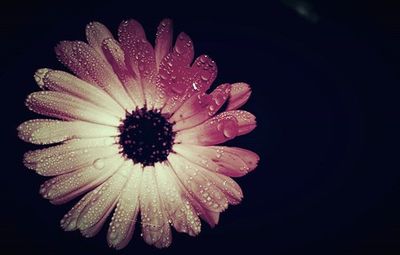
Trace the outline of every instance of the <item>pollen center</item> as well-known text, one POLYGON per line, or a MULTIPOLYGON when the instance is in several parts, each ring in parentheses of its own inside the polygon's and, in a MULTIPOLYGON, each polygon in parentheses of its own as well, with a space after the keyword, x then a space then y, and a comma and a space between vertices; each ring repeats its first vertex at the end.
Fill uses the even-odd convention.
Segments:
POLYGON ((172 130, 172 125, 158 110, 147 110, 145 107, 126 114, 126 118, 119 127, 120 133, 120 138, 119 142, 122 148, 122 152, 126 157, 131 159, 136 163, 141 163, 145 166, 152 166, 157 162, 165 161, 171 151, 174 140, 175 134, 172 130))

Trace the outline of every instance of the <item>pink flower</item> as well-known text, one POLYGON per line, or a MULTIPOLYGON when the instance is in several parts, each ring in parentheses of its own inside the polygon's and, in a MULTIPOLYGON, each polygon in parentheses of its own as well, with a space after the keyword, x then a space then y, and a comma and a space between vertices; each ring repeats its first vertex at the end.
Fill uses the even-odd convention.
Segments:
POLYGON ((255 116, 248 112, 237 109, 247 101, 251 92, 247 83, 221 84, 209 94, 206 93, 217 76, 216 63, 204 54, 194 59, 193 43, 185 33, 181 33, 172 48, 172 20, 164 19, 159 26, 154 49, 147 40, 142 26, 135 20, 123 21, 119 28, 117 41, 104 25, 96 22, 90 23, 86 28, 87 43, 78 41, 63 41, 56 48, 57 58, 77 76, 62 71, 40 68, 35 75, 36 82, 43 91, 35 92, 28 96, 26 104, 31 111, 57 119, 35 119, 24 122, 18 128, 20 139, 35 144, 56 144, 51 147, 27 152, 24 157, 25 166, 44 176, 54 176, 41 186, 40 193, 54 204, 65 203, 83 194, 83 198, 62 218, 61 225, 66 231, 79 229, 85 237, 94 236, 101 228, 108 217, 113 214, 107 236, 109 245, 118 249, 125 247, 132 237, 136 221, 140 221, 145 242, 160 248, 169 246, 172 240, 171 225, 178 231, 194 236, 200 233, 201 223, 199 217, 212 226, 218 224, 219 214, 231 204, 238 204, 243 197, 241 189, 231 177, 240 177, 253 170, 257 165, 259 158, 256 153, 243 149, 216 145, 252 131, 256 126, 255 116), (218 113, 222 106, 226 106, 226 111, 218 113))

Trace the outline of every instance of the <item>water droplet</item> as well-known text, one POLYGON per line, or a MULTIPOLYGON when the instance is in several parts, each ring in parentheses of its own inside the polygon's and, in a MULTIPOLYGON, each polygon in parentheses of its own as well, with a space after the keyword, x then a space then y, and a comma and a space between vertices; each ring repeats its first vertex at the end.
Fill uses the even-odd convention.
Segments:
POLYGON ((201 79, 204 81, 208 81, 209 80, 209 76, 208 73, 205 73, 201 74, 201 79))
POLYGON ((199 91, 198 85, 194 82, 193 81, 192 86, 195 91, 199 91))
POLYGON ((101 159, 96 159, 93 163, 93 165, 95 168, 100 170, 100 169, 104 168, 105 163, 103 159, 99 158, 101 159))

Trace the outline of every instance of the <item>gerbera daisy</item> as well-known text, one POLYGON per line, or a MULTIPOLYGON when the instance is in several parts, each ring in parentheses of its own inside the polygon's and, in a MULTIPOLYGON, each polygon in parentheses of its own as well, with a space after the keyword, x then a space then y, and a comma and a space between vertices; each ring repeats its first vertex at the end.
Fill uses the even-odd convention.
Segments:
POLYGON ((104 25, 97 22, 90 23, 86 28, 87 43, 79 41, 62 41, 55 49, 58 59, 70 69, 76 76, 63 71, 47 69, 39 69, 34 76, 37 83, 43 91, 31 93, 25 102, 30 110, 57 119, 35 119, 24 122, 18 128, 20 139, 35 144, 56 144, 51 147, 27 152, 24 157, 25 166, 44 176, 54 176, 41 186, 40 193, 54 204, 65 203, 83 194, 82 199, 61 219, 61 226, 68 231, 79 229, 85 237, 95 236, 109 216, 113 212, 107 236, 109 245, 118 249, 125 247, 131 239, 137 220, 141 223, 143 237, 146 243, 159 247, 168 247, 171 242, 171 225, 178 231, 194 236, 199 234, 201 226, 200 218, 213 226, 218 223, 219 214, 231 204, 238 204, 242 198, 242 190, 232 178, 242 176, 255 168, 260 158, 253 152, 241 148, 214 146, 251 131, 256 127, 255 116, 248 112, 237 109, 247 101, 251 92, 247 83, 222 84, 207 95, 207 91, 217 75, 216 63, 204 54, 194 60, 193 42, 185 33, 179 34, 174 46, 171 20, 165 19, 159 25, 154 49, 147 40, 142 26, 135 20, 123 21, 119 27, 117 41, 104 25))

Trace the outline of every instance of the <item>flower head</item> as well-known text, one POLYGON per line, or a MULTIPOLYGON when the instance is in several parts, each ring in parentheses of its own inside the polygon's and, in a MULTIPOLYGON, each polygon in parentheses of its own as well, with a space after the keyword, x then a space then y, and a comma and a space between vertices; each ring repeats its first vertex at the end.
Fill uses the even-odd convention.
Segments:
POLYGON ((57 58, 75 74, 44 68, 37 71, 34 77, 42 91, 32 93, 27 97, 26 104, 30 110, 56 119, 35 119, 24 122, 18 128, 20 139, 35 144, 55 144, 51 147, 27 152, 24 157, 24 164, 42 176, 53 176, 41 186, 40 193, 54 204, 65 203, 84 194, 80 201, 61 219, 61 226, 68 231, 79 229, 85 237, 94 236, 102 227, 106 219, 112 214, 107 236, 109 245, 118 249, 125 247, 131 239, 136 223, 140 221, 144 242, 161 248, 169 246, 172 240, 171 227, 195 237, 200 232, 201 218, 212 226, 218 223, 219 215, 231 204, 238 204, 242 198, 242 190, 232 178, 242 176, 255 168, 259 159, 256 153, 241 148, 216 146, 253 130, 256 125, 255 118, 251 113, 237 109, 247 101, 251 93, 249 85, 243 83, 221 84, 208 95, 207 92, 217 75, 216 63, 209 57, 203 54, 194 60, 193 42, 185 33, 180 33, 173 47, 172 21, 165 19, 159 25, 154 48, 147 40, 142 26, 135 20, 123 21, 119 28, 117 41, 105 26, 97 22, 90 23, 86 28, 87 43, 79 41, 63 41, 56 48, 57 58))

